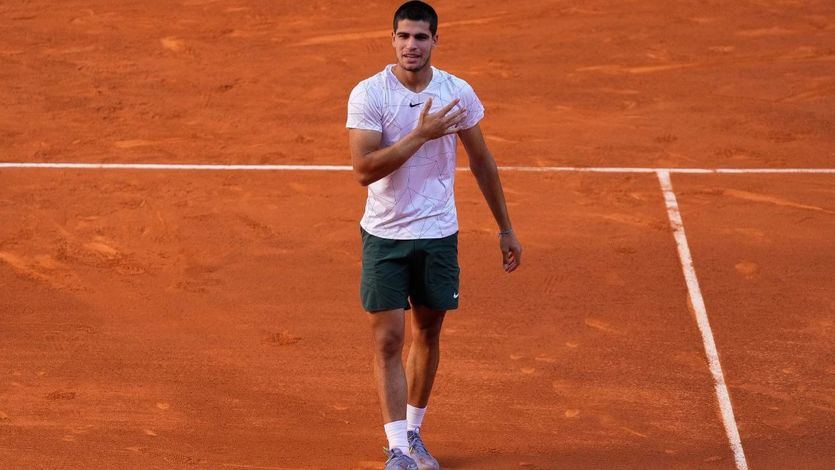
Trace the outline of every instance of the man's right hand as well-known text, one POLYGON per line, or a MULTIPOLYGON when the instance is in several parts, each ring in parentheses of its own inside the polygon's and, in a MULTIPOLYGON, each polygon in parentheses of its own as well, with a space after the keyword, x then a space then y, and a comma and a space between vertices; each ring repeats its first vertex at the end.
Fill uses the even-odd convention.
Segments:
POLYGON ((418 125, 414 131, 418 136, 428 141, 442 137, 449 134, 456 133, 461 130, 458 126, 466 116, 466 109, 461 108, 451 113, 449 112, 459 103, 460 99, 456 99, 435 113, 429 113, 432 103, 432 98, 429 98, 421 112, 418 125))

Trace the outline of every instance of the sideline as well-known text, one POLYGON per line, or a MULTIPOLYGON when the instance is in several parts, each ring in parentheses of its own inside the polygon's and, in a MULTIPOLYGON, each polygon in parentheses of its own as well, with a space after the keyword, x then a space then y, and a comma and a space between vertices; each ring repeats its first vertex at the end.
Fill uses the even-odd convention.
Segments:
POLYGON ((718 354, 694 267, 679 208, 670 177, 670 172, 663 170, 658 170, 657 175, 663 193, 668 216, 676 243, 690 300, 702 338, 711 373, 714 379, 714 386, 727 436, 734 455, 734 459, 738 470, 748 470, 747 463, 738 430, 718 354))

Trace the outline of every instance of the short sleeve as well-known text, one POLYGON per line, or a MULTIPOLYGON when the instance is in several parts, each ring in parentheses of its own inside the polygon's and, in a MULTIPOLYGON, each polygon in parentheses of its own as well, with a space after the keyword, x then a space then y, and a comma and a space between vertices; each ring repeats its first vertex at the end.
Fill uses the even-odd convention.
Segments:
POLYGON ((348 101, 347 117, 346 128, 353 128, 370 130, 382 132, 382 108, 379 97, 375 91, 370 85, 369 80, 365 80, 357 85, 352 91, 348 101))
POLYGON ((465 84, 461 89, 460 94, 461 103, 467 111, 467 115, 461 127, 467 130, 480 122, 484 116, 484 108, 473 88, 469 84, 465 84))

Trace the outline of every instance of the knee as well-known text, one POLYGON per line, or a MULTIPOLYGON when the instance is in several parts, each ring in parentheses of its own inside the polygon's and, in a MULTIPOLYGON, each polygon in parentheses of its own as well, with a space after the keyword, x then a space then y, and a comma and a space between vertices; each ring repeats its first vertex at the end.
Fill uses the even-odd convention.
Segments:
POLYGON ((413 341, 418 342, 427 346, 433 347, 434 346, 438 346, 440 342, 440 337, 441 329, 439 325, 438 327, 426 328, 425 329, 415 328, 413 331, 413 341))
POLYGON ((416 307, 412 323, 413 329, 413 341, 428 347, 437 347, 439 343, 445 312, 438 312, 416 307))
POLYGON ((403 332, 390 329, 387 329, 375 332, 375 352, 378 357, 385 359, 389 359, 395 357, 400 358, 404 340, 404 336, 403 332))

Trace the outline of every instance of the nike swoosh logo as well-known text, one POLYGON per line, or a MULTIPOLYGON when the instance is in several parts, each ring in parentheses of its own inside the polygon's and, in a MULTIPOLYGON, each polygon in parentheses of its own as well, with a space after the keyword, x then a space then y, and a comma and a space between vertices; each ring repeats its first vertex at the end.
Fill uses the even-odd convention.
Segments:
POLYGON ((453 296, 453 298, 457 299, 459 297, 459 293, 454 293, 453 296))
POLYGON ((410 102, 409 106, 412 107, 418 106, 422 104, 423 104, 423 102, 419 103, 413 104, 410 102))

